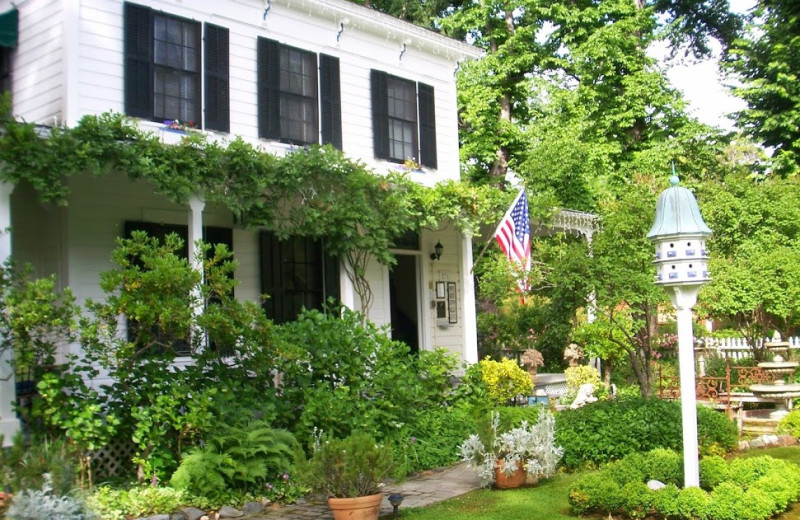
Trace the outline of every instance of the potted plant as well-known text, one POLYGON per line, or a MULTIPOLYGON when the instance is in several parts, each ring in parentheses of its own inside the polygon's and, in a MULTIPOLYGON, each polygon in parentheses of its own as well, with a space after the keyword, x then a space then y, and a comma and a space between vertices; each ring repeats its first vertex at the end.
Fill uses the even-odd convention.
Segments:
POLYGON ((523 351, 520 357, 520 361, 527 371, 531 378, 532 383, 535 383, 536 375, 539 367, 544 365, 544 361, 541 352, 533 348, 528 348, 523 351))
POLYGON ((305 469, 305 480, 312 491, 326 496, 335 520, 374 520, 378 518, 382 496, 382 480, 386 477, 392 466, 392 452, 389 446, 377 443, 371 435, 361 432, 355 432, 344 439, 316 440, 313 453, 305 469))
POLYGON ((529 480, 534 481, 551 476, 555 472, 557 464, 563 454, 563 448, 555 445, 555 418, 551 412, 542 407, 536 424, 530 425, 524 420, 519 427, 512 428, 504 432, 499 432, 499 412, 492 412, 488 438, 483 439, 477 434, 471 435, 459 448, 462 459, 475 468, 482 485, 487 486, 493 483, 499 488, 519 487, 529 480))

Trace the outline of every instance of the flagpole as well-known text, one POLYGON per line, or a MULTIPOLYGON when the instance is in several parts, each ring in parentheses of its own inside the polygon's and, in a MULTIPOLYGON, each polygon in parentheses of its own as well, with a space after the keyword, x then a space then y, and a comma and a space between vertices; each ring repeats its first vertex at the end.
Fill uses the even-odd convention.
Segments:
MULTIPOLYGON (((473 273, 475 267, 485 253, 488 248, 491 244, 495 237, 500 224, 499 223, 495 230, 495 231, 486 243, 478 256, 475 260, 469 272, 469 275, 473 273)), ((501 225, 502 223, 510 213, 512 209, 517 203, 520 198, 526 189, 522 188, 517 195, 513 201, 509 208, 504 214, 504 215, 500 220, 501 225)))

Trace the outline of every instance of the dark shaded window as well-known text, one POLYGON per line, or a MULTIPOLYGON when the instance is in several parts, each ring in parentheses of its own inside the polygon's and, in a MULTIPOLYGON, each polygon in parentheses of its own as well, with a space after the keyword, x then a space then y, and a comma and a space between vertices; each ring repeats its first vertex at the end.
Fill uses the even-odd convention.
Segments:
POLYGON ((330 143, 341 149, 341 106, 339 84, 339 62, 337 58, 320 54, 318 63, 316 54, 300 49, 284 45, 266 38, 258 38, 258 91, 259 137, 300 145, 322 143, 330 143))
POLYGON ((433 87, 393 76, 381 71, 371 70, 371 81, 374 155, 378 158, 400 163, 409 159, 427 167, 434 168, 438 167, 436 145, 435 114, 435 101, 433 87))
POLYGON ((389 76, 387 80, 387 84, 389 148, 389 159, 401 162, 408 158, 417 159, 417 121, 416 86, 413 82, 389 76))
POLYGON ((202 23, 167 14, 134 4, 125 3, 124 15, 125 83, 125 110, 127 115, 159 121, 178 120, 184 124, 200 127, 202 102, 205 97, 206 120, 205 128, 229 132, 229 42, 228 29, 205 23, 205 33, 201 35, 202 23), (201 91, 201 55, 204 40, 205 46, 205 96, 201 91))
POLYGON ((163 15, 155 14, 154 22, 154 119, 176 119, 186 122, 196 122, 200 120, 200 23, 163 15))
POLYGON ((268 296, 263 305, 267 316, 277 323, 281 323, 295 319, 303 308, 310 309, 321 309, 324 302, 330 297, 339 298, 339 273, 338 260, 325 252, 322 242, 308 238, 294 237, 281 241, 271 232, 263 231, 260 235, 261 269, 261 283, 262 293, 268 296))
POLYGON ((279 52, 280 73, 279 104, 280 129, 282 138, 292 142, 303 143, 316 143, 318 139, 317 134, 317 93, 316 58, 314 54, 289 47, 281 46, 279 52))
POLYGON ((11 48, 0 46, 0 93, 10 91, 11 87, 11 48))

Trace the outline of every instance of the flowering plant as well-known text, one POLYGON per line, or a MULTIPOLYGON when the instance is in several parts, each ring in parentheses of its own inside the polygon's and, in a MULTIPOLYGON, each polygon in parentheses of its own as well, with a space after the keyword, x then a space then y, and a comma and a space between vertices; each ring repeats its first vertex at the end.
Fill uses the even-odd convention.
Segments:
POLYGON ((390 446, 377 443, 371 435, 361 432, 356 432, 343 439, 333 439, 327 440, 320 437, 315 438, 313 453, 305 469, 305 483, 315 492, 331 498, 351 498, 379 493, 383 486, 382 479, 387 476, 392 467, 392 452, 390 446))
POLYGON ((177 119, 173 120, 165 120, 164 124, 168 129, 184 131, 197 129, 197 125, 194 121, 182 122, 177 119))
POLYGON ((500 468, 506 475, 511 475, 521 467, 532 477, 546 478, 555 473, 556 467, 563 454, 563 448, 555 445, 555 418, 551 412, 541 407, 537 422, 531 426, 525 421, 518 427, 499 433, 499 413, 492 411, 490 437, 485 443, 477 434, 472 434, 459 448, 461 459, 476 469, 481 485, 488 486, 495 481, 495 468, 500 468))

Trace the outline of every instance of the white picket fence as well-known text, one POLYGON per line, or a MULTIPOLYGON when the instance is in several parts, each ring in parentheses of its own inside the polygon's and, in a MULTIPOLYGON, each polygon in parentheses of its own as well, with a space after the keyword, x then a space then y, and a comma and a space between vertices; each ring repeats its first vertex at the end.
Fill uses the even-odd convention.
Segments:
MULTIPOLYGON (((744 338, 727 338, 721 339, 708 337, 703 339, 706 351, 705 353, 706 357, 717 356, 728 359, 737 360, 752 357, 752 348, 744 338)), ((798 359, 797 352, 800 351, 800 337, 795 336, 785 339, 789 344, 790 351, 789 355, 793 360, 798 359)), ((758 341, 758 347, 761 347, 762 341, 758 341)))

